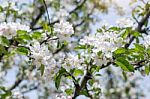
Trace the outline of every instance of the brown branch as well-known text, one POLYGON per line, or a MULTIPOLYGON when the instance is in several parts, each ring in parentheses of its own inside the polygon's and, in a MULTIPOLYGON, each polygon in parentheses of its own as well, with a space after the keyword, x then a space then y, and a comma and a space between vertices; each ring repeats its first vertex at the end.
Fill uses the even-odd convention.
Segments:
POLYGON ((91 76, 92 76, 90 72, 87 72, 82 81, 80 86, 78 86, 80 85, 76 86, 74 95, 72 99, 74 99, 78 96, 79 96, 81 91, 85 88, 86 88, 86 83, 87 85, 88 80, 92 78, 91 76))
POLYGON ((43 5, 39 8, 38 8, 40 11, 38 15, 37 15, 35 19, 33 18, 31 23, 30 24, 30 28, 33 29, 33 28, 36 24, 38 21, 42 16, 45 12, 44 6, 43 5))
POLYGON ((136 70, 137 70, 145 65, 146 63, 150 62, 150 61, 149 61, 145 59, 146 60, 142 60, 138 62, 131 64, 136 66, 135 69, 136 70), (143 64, 144 62, 145 64, 143 64))
POLYGON ((12 90, 16 88, 22 81, 23 79, 23 75, 21 75, 15 82, 8 90, 12 90))
MULTIPOLYGON (((139 32, 142 33, 143 32, 142 28, 144 25, 146 21, 148 21, 150 14, 150 8, 149 8, 147 13, 138 23, 138 25, 136 29, 134 30, 139 32)), ((134 40, 136 37, 134 36, 132 36, 129 41, 130 42, 126 44, 125 47, 126 48, 128 48, 134 40)))
POLYGON ((29 89, 22 92, 24 94, 34 90, 38 89, 39 85, 39 84, 31 88, 29 88, 29 89))

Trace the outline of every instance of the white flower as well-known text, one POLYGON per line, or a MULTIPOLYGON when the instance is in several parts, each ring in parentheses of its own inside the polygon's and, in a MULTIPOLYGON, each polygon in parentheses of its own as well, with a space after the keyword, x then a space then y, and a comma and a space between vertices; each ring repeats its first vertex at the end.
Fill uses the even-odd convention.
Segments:
POLYGON ((68 55, 67 53, 67 58, 65 58, 65 62, 64 62, 63 66, 67 67, 67 69, 72 68, 70 69, 77 67, 78 69, 82 69, 83 67, 82 68, 81 63, 84 62, 80 59, 79 59, 78 55, 76 55, 69 53, 68 55))
POLYGON ((43 44, 44 45, 39 45, 41 44, 37 41, 33 41, 35 42, 31 45, 33 46, 29 46, 31 52, 31 56, 33 59, 33 64, 37 66, 38 68, 43 64, 45 66, 44 73, 44 78, 47 78, 44 80, 50 81, 48 80, 52 80, 51 79, 58 70, 58 68, 56 66, 57 64, 54 58, 53 57, 52 53, 50 52, 47 46, 43 44))
POLYGON ((35 41, 33 45, 29 47, 31 52, 31 57, 34 58, 34 63, 35 65, 40 66, 41 64, 45 65, 49 65, 49 59, 50 61, 52 57, 52 53, 49 52, 51 51, 49 51, 47 46, 45 45, 39 45, 41 44, 37 41, 35 41))
POLYGON ((11 38, 17 35, 17 30, 24 30, 29 32, 30 30, 29 26, 23 25, 19 23, 13 23, 15 22, 4 23, 6 22, 0 24, 0 36, 3 36, 7 38, 8 39, 13 39, 11 38))
POLYGON ((143 43, 146 48, 150 47, 150 35, 148 35, 144 37, 144 43, 143 43))
POLYGON ((125 27, 123 28, 129 27, 133 27, 134 26, 134 22, 129 18, 122 18, 116 21, 116 23, 121 27, 125 27))
POLYGON ((94 45, 97 41, 97 37, 96 39, 94 35, 88 35, 90 36, 85 36, 84 38, 80 40, 79 44, 84 45, 94 45))
POLYGON ((62 40, 67 40, 73 33, 74 35, 74 32, 72 24, 70 24, 70 23, 63 20, 59 20, 61 21, 59 23, 55 23, 54 26, 54 32, 58 34, 57 35, 60 39, 60 40, 64 41, 62 40))

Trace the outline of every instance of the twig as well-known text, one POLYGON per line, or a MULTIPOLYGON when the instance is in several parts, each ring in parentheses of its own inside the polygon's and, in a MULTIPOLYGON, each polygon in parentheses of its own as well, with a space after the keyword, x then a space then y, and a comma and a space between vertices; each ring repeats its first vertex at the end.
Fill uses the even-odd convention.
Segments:
MULTIPOLYGON (((68 13, 71 14, 75 12, 75 11, 79 9, 84 5, 87 0, 83 0, 83 2, 76 6, 77 7, 68 13)), ((48 25, 51 26, 60 21, 58 20, 55 21, 50 23, 50 21, 48 25)), ((32 30, 44 29, 43 28, 43 26, 38 27, 32 28, 32 30)))

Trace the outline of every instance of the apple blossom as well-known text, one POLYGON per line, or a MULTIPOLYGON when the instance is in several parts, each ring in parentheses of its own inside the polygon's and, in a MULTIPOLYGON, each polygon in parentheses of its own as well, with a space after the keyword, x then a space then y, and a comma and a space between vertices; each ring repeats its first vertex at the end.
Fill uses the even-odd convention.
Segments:
POLYGON ((0 36, 3 36, 7 38, 7 39, 11 39, 15 36, 17 35, 17 31, 19 30, 23 30, 29 32, 30 30, 29 26, 23 25, 19 23, 9 22, 8 23, 4 22, 0 24, 0 36))
POLYGON ((70 24, 70 23, 63 20, 62 21, 61 19, 59 23, 55 23, 54 26, 54 32, 57 33, 57 38, 58 36, 61 41, 67 40, 67 42, 69 38, 70 40, 70 37, 73 33, 74 35, 74 32, 72 24, 70 24))

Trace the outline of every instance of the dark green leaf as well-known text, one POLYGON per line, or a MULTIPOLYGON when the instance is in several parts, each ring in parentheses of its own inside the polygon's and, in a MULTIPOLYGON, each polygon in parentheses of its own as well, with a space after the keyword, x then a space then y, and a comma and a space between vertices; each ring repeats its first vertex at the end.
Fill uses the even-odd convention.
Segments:
POLYGON ((145 66, 145 72, 148 76, 150 72, 150 66, 145 66))
POLYGON ((28 49, 24 47, 18 47, 17 50, 17 52, 21 53, 19 54, 27 55, 28 53, 28 49))
POLYGON ((55 76, 55 85, 57 89, 59 88, 61 79, 62 76, 68 72, 63 68, 61 68, 57 74, 55 76))
POLYGON ((41 76, 43 76, 45 68, 45 67, 42 63, 40 68, 41 74, 41 76))
POLYGON ((66 89, 65 91, 67 95, 71 95, 73 92, 73 90, 71 89, 66 89))
POLYGON ((2 45, 7 47, 10 46, 10 42, 9 41, 6 37, 1 37, 0 35, 0 44, 2 44, 2 45))
POLYGON ((3 54, 7 53, 6 49, 5 48, 5 47, 0 44, 0 56, 3 54))

